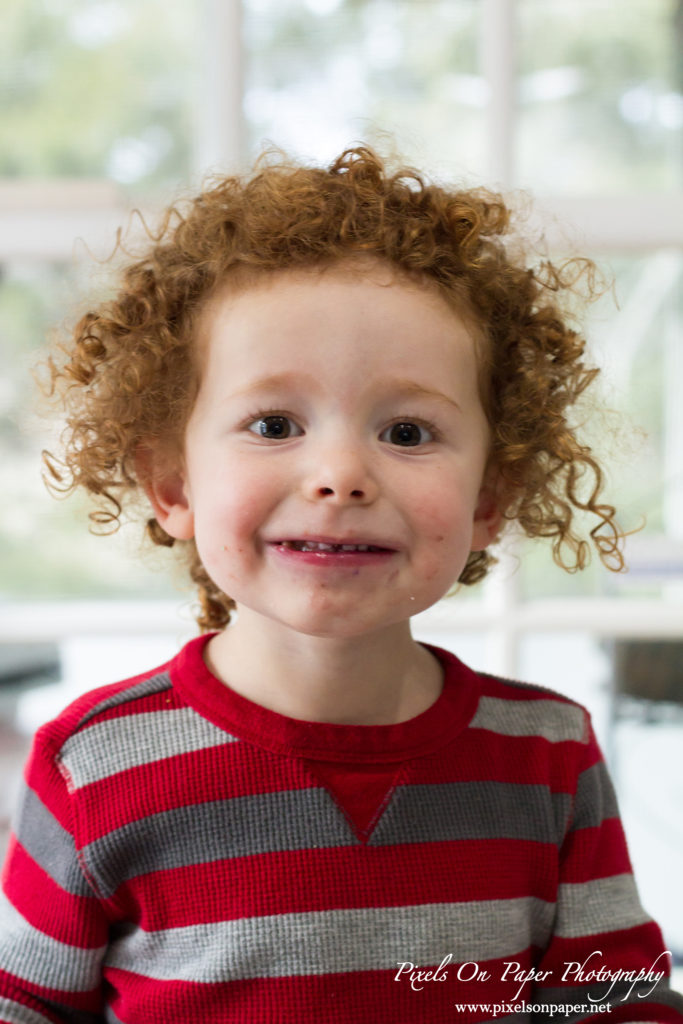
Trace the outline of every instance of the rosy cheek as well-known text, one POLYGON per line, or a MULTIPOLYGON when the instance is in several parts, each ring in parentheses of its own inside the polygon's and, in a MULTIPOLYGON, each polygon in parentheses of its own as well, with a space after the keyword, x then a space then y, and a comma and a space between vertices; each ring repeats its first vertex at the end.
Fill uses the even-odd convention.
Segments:
POLYGON ((456 524, 457 507, 450 501, 440 496, 434 496, 432 502, 423 504, 419 510, 417 519, 421 533, 433 543, 442 544, 450 539, 456 524))

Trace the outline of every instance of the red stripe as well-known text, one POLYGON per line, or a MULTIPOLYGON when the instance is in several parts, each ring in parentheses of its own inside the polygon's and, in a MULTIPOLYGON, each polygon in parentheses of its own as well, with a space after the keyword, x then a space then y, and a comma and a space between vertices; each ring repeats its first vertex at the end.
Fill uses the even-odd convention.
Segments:
POLYGON ((24 776, 27 784, 65 830, 71 831, 73 810, 71 797, 65 780, 59 771, 54 751, 41 745, 35 746, 25 768, 24 776))
POLYGON ((562 869, 562 881, 569 883, 579 883, 632 872, 622 825, 620 819, 614 818, 605 820, 600 827, 579 829, 570 834, 565 844, 565 856, 562 869), (599 857, 596 864, 596 853, 599 849, 599 857))
POLYGON ((35 1008, 37 1012, 47 1014, 48 1018, 62 1024, 65 1018, 58 1014, 50 1013, 43 1008, 42 1001, 56 1003, 71 1008, 96 1014, 102 1014, 102 1001, 100 988, 89 992, 73 993, 58 989, 31 984, 5 971, 0 966, 0 994, 21 1003, 21 1005, 35 1008))
POLYGON ((555 792, 574 792, 577 762, 585 756, 585 746, 569 740, 554 744, 539 736, 511 736, 479 729, 468 729, 452 744, 411 766, 410 781, 414 783, 485 781, 495 781, 516 784, 538 784, 540 779, 549 783, 555 792), (552 768, 552 778, 548 777, 552 768))
MULTIPOLYGON (((115 996, 111 1007, 124 1024, 146 1024, 151 1020, 210 1021, 214 1024, 254 1024, 257 1020, 276 1024, 300 1024, 313 1021, 328 1024, 348 1024, 352 1021, 373 1024, 438 1024, 488 1021, 492 1017, 483 1010, 468 1015, 456 1014, 455 1002, 501 1002, 511 999, 518 985, 499 981, 504 968, 502 960, 480 961, 478 968, 492 975, 488 981, 457 981, 457 964, 444 967, 445 980, 426 982, 421 990, 413 991, 407 974, 394 981, 400 963, 390 970, 340 973, 315 976, 247 980, 217 984, 196 984, 176 981, 161 982, 123 971, 109 970, 106 978, 117 992, 125 992, 125 997, 115 996), (144 1018, 138 1011, 143 1006, 144 1018)), ((531 951, 514 957, 527 967, 531 964, 531 951)), ((406 940, 405 961, 410 962, 409 940, 406 940)), ((467 977, 472 968, 463 970, 463 977, 467 977)))
POLYGON ((319 781, 307 771, 303 763, 295 759, 280 762, 275 772, 271 757, 240 741, 178 755, 136 767, 82 787, 77 794, 80 809, 78 841, 84 845, 129 822, 143 818, 150 814, 201 803, 271 792, 287 791, 321 786, 319 781))
MULTIPOLYGON (((4 993, 4 988, 6 984, 8 991, 7 997, 17 1003, 23 1008, 25 1007, 41 1015, 45 1020, 54 1024, 63 1024, 64 1018, 57 1015, 57 1013, 45 1007, 45 1005, 27 993, 12 990, 12 982, 5 980, 3 985, 3 979, 10 979, 12 976, 5 973, 0 970, 0 992, 4 993)), ((23 1009, 19 1011, 20 1015, 19 1019, 24 1020, 23 1009)))
POLYGON ((277 852, 157 872, 130 880, 121 887, 115 897, 116 906, 147 930, 266 915, 370 907, 409 906, 415 904, 519 898, 531 895, 550 902, 555 900, 557 878, 548 868, 548 847, 528 841, 488 840, 388 847, 356 846, 348 848, 277 852), (498 866, 495 872, 486 869, 494 861, 498 866))
POLYGON ((23 847, 11 836, 5 872, 4 889, 10 901, 32 926, 55 940, 87 949, 99 948, 108 942, 108 923, 96 898, 88 898, 69 894, 59 887, 45 871, 34 861, 23 847))

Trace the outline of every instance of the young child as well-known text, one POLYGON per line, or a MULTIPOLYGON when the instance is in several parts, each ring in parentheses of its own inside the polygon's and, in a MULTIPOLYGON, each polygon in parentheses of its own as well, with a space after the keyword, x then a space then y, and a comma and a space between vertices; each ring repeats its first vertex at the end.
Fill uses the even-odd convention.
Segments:
POLYGON ((577 267, 529 266, 509 233, 509 212, 498 195, 429 185, 413 172, 390 173, 373 151, 349 149, 327 169, 261 164, 250 179, 223 179, 167 219, 144 256, 126 267, 117 296, 82 318, 64 357, 51 364, 70 416, 63 460, 47 459, 58 488, 84 487, 99 501, 98 521, 112 522, 143 491, 152 509, 147 529, 156 543, 180 548, 201 596, 201 632, 169 664, 85 695, 37 734, 3 878, 0 943, 0 1019, 5 1022, 315 1022, 584 1021, 682 1021, 683 1002, 667 988, 670 955, 637 898, 613 791, 585 709, 551 690, 476 673, 451 654, 413 641, 409 618, 437 602, 456 582, 475 584, 490 567, 489 549, 507 521, 552 540, 556 559, 568 569, 584 566, 589 552, 576 513, 593 515, 592 537, 605 564, 622 565, 614 509, 600 500, 602 468, 571 429, 571 407, 595 375, 560 300, 576 285, 577 267))

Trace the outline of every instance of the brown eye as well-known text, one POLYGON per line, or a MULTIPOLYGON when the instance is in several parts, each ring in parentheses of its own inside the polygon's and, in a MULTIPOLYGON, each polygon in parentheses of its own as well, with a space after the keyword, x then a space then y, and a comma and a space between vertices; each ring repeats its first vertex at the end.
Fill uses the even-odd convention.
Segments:
POLYGON ((256 419, 250 424, 248 428, 252 433, 256 433, 265 438, 274 440, 285 439, 293 436, 297 436, 302 433, 301 429, 288 417, 280 414, 271 414, 262 416, 256 419))
POLYGON ((413 422, 402 422, 394 424, 381 434, 381 440, 388 440, 391 444, 404 447, 411 447, 432 440, 432 435, 427 429, 413 422))

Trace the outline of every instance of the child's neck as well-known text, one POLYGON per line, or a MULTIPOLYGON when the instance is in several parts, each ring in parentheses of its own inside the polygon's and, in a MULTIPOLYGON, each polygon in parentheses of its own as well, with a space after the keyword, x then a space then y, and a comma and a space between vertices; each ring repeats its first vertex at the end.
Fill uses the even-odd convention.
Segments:
POLYGON ((436 659, 411 637, 409 622, 397 624, 378 633, 345 639, 308 636, 271 622, 264 628, 263 619, 246 611, 240 614, 239 621, 212 639, 205 649, 205 659, 210 670, 239 694, 271 710, 295 719, 346 724, 381 725, 405 721, 425 711, 438 697, 442 688, 442 670, 436 659))

